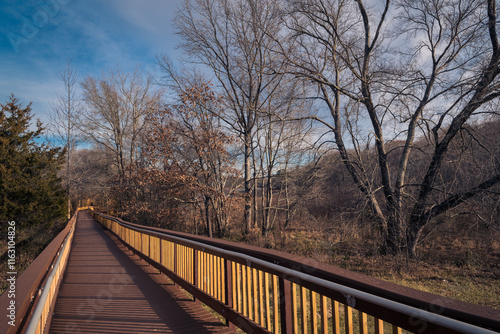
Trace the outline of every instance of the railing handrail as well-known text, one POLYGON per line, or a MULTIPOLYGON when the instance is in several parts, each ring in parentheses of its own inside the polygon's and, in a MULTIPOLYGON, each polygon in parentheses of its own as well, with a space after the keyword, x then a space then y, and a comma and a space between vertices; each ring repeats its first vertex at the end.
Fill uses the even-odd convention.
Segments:
MULTIPOLYGON (((61 266, 64 266, 63 259, 65 252, 70 246, 72 236, 74 232, 75 227, 75 223, 74 219, 72 225, 71 223, 71 228, 64 241, 61 248, 57 254, 57 258, 54 264, 51 266, 51 270, 48 277, 43 285, 42 290, 41 296, 37 302, 30 320, 27 325, 25 333, 28 334, 32 334, 36 333, 38 328, 41 321, 45 322, 47 319, 42 319, 44 310, 47 306, 46 302, 47 303, 51 293, 50 287, 54 284, 57 284, 61 282, 54 282, 54 279, 56 279, 56 274, 62 270, 61 266)), ((51 308, 52 304, 47 307, 51 308)), ((42 332, 45 330, 42 328, 42 332)))
POLYGON ((496 330, 500 330, 500 311, 447 298, 393 284, 327 265, 315 263, 314 266, 299 261, 307 259, 277 251, 212 239, 126 222, 118 218, 94 212, 102 217, 116 222, 133 230, 179 243, 206 252, 258 269, 264 269, 269 272, 291 281, 299 280, 303 286, 311 287, 315 289, 343 295, 346 299, 346 305, 357 298, 367 305, 382 307, 391 311, 411 318, 423 320, 438 326, 465 333, 493 333, 492 331, 478 326, 483 326, 496 330), (357 277, 357 279, 351 279, 332 271, 340 271, 357 277), (423 309, 425 307, 434 308, 435 313, 423 309), (371 287, 376 293, 366 291, 371 287), (433 298, 430 302, 424 298, 433 298), (378 285, 374 289, 373 283, 378 285))
MULTIPOLYGON (((18 333, 25 332, 31 318, 43 292, 43 288, 46 284, 61 253, 66 240, 73 230, 78 211, 78 209, 73 216, 68 222, 65 227, 47 246, 24 271, 16 280, 15 302, 16 302, 15 326, 11 326, 5 321, 0 322, 0 332, 5 333, 18 333)), ((4 311, 12 299, 8 298, 7 289, 0 297, 0 307, 4 311)))

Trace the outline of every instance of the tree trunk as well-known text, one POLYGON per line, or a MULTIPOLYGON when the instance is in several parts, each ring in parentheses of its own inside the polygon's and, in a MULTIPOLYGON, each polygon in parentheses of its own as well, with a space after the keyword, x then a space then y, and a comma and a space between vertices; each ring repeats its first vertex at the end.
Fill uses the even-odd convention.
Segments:
POLYGON ((208 237, 211 238, 213 237, 213 234, 212 229, 213 231, 212 225, 212 221, 210 217, 210 207, 209 209, 210 202, 210 198, 206 196, 204 202, 205 208, 206 224, 208 237))
POLYGON ((382 246, 381 253, 384 254, 395 255, 399 254, 402 249, 401 244, 401 240, 400 235, 394 227, 395 227, 396 223, 389 220, 388 223, 388 230, 384 242, 382 246))
POLYGON ((262 211, 263 213, 263 227, 262 232, 264 236, 267 234, 271 227, 270 221, 270 217, 272 201, 272 172, 270 168, 268 168, 268 172, 266 177, 268 181, 264 184, 263 180, 262 194, 264 201, 263 200, 264 206, 262 211))
POLYGON ((257 201, 258 195, 258 179, 256 163, 255 155, 252 149, 253 171, 253 194, 252 198, 253 206, 253 214, 252 225, 255 229, 258 225, 257 221, 258 205, 258 199, 257 201))
POLYGON ((70 180, 71 182, 70 177, 70 146, 68 142, 68 148, 67 167, 67 188, 68 206, 67 219, 70 220, 71 218, 71 207, 70 180))
POLYGON ((251 228, 252 220, 251 203, 252 205, 252 187, 250 157, 251 159, 251 143, 249 134, 245 134, 244 151, 244 192, 245 208, 244 206, 245 233, 249 232, 251 228))
POLYGON ((400 212, 397 207, 391 207, 388 215, 387 222, 387 231, 386 238, 384 243, 385 251, 383 248, 383 253, 394 255, 401 253, 402 249, 404 248, 402 243, 403 243, 402 229, 401 216, 400 212))
POLYGON ((412 216, 409 221, 409 225, 406 234, 406 252, 411 258, 415 258, 417 255, 416 247, 418 246, 420 239, 422 230, 426 223, 427 218, 420 216, 412 216))

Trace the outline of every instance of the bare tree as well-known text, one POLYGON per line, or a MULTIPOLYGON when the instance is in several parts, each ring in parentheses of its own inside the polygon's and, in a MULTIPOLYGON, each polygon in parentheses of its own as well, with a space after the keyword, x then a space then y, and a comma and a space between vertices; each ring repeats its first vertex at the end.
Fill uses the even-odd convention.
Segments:
POLYGON ((438 180, 451 144, 469 122, 480 117, 499 96, 498 81, 500 54, 497 32, 497 11, 495 0, 443 1, 439 0, 413 1, 402 0, 392 4, 390 0, 368 5, 363 0, 289 0, 289 13, 284 20, 294 41, 297 52, 287 53, 288 47, 283 47, 278 51, 287 58, 294 74, 314 83, 319 97, 329 112, 330 120, 316 115, 309 116, 329 127, 342 160, 354 181, 369 203, 377 218, 384 241, 383 249, 391 254, 405 251, 414 256, 423 227, 433 218, 451 209, 500 182, 500 173, 496 170, 462 190, 447 187, 438 180), (431 148, 425 156, 426 166, 410 177, 411 159, 415 152, 415 141, 425 138, 431 148), (372 149, 377 159, 377 173, 368 167, 364 153, 372 149), (397 141, 401 144, 395 150, 390 144, 397 141))
POLYGON ((289 182, 281 182, 279 187, 275 187, 274 180, 278 170, 283 176, 287 176, 289 166, 296 166, 300 163, 294 160, 296 154, 311 146, 307 143, 312 129, 309 122, 303 121, 286 122, 282 119, 296 119, 301 117, 313 107, 309 101, 300 98, 304 96, 300 83, 288 77, 282 79, 280 87, 275 92, 275 96, 271 99, 272 103, 267 106, 267 110, 262 110, 257 129, 257 152, 256 157, 258 161, 259 169, 256 168, 261 191, 260 201, 261 205, 260 226, 263 236, 272 229, 280 211, 286 211, 289 218, 289 206, 282 203, 290 200, 289 195, 289 182))
POLYGON ((103 147, 113 156, 120 184, 124 182, 127 169, 136 161, 140 136, 147 125, 146 116, 158 108, 161 97, 160 91, 153 90, 150 77, 144 78, 140 72, 136 71, 132 74, 124 74, 118 70, 105 75, 98 79, 89 76, 82 82, 83 95, 87 107, 81 118, 80 127, 90 140, 103 147))
MULTIPOLYGON (((283 77, 280 66, 283 64, 276 53, 272 52, 275 37, 280 34, 281 28, 279 20, 279 2, 250 0, 187 0, 177 15, 176 24, 179 34, 183 39, 181 46, 192 61, 205 65, 211 70, 224 93, 227 112, 219 116, 234 132, 241 140, 243 145, 245 205, 244 214, 246 231, 252 227, 252 195, 254 183, 252 179, 252 156, 255 143, 256 124, 260 113, 267 108, 274 91, 278 88, 283 77)), ((166 63, 164 57, 160 63, 166 63)))
POLYGON ((71 219, 71 201, 72 195, 71 191, 72 173, 72 156, 76 147, 81 141, 81 137, 78 129, 79 115, 82 109, 82 105, 78 91, 78 75, 76 70, 71 65, 68 61, 66 69, 58 75, 64 86, 63 93, 57 93, 57 100, 52 103, 52 110, 49 116, 50 120, 49 127, 50 132, 55 138, 55 145, 65 144, 66 150, 66 185, 68 201, 68 219, 71 219))

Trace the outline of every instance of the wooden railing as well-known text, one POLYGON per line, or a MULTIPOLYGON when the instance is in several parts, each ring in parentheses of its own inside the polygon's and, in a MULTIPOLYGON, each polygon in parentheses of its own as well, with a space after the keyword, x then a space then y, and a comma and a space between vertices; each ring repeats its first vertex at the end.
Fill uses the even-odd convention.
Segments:
POLYGON ((194 297, 211 308, 225 318, 230 327, 237 326, 246 332, 259 333, 400 333, 406 332, 421 333, 492 333, 500 331, 500 311, 445 298, 392 284, 280 252, 133 224, 120 219, 95 212, 91 212, 96 220, 122 240, 128 247, 173 280, 194 297))
MULTIPOLYGON (((78 209, 66 226, 42 252, 16 280, 15 301, 15 319, 13 324, 9 324, 4 318, 0 323, 0 333, 43 333, 48 331, 47 324, 50 319, 57 295, 58 289, 61 282, 70 251, 73 237, 78 209)), ((5 305, 9 305, 13 300, 5 293, 0 296, 0 305, 5 312, 5 305)), ((89 209, 86 207, 78 210, 89 209)))

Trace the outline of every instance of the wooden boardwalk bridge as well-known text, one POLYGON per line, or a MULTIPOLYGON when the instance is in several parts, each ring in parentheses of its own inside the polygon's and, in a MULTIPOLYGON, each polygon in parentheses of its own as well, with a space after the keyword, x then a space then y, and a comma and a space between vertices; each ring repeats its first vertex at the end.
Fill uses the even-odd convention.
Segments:
POLYGON ((105 231, 97 224, 87 212, 80 212, 77 222, 73 245, 62 284, 55 304, 54 313, 50 326, 50 333, 86 332, 113 333, 138 333, 143 332, 166 333, 218 333, 229 332, 228 328, 198 303, 189 298, 175 285, 163 275, 125 247, 116 237, 105 231))
MULTIPOLYGON (((0 333, 218 333, 235 332, 236 326, 245 332, 256 333, 496 333, 500 332, 500 311, 461 302, 395 285, 291 255, 275 251, 133 224, 88 210, 83 210, 76 213, 64 231, 53 241, 16 282, 15 326, 0 321, 0 333)), ((10 304, 10 298, 4 293, 0 298, 0 307, 5 311, 10 304)))

